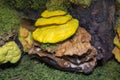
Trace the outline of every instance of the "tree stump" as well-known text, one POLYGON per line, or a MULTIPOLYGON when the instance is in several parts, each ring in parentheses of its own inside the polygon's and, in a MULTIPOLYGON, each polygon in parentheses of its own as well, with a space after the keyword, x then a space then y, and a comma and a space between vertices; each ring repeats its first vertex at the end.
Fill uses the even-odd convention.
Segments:
MULTIPOLYGON (((46 51, 41 51, 40 44, 36 43, 38 44, 35 43, 28 53, 31 54, 37 54, 39 57, 39 59, 46 63, 51 65, 55 67, 56 68, 63 70, 78 72, 81 72, 88 73, 92 72, 96 65, 96 61, 98 61, 97 64, 102 63, 100 62, 104 63, 111 59, 113 55, 112 56, 112 51, 114 47, 113 43, 113 39, 115 35, 114 32, 115 13, 115 1, 113 0, 94 0, 90 6, 86 8, 84 8, 79 5, 71 3, 71 5, 69 8, 68 12, 75 18, 79 19, 80 23, 80 27, 82 27, 84 28, 90 33, 91 37, 90 44, 95 48, 91 50, 92 49, 87 50, 87 52, 83 55, 78 57, 73 55, 72 57, 70 56, 56 57, 56 55, 54 54, 49 53, 49 51, 45 50, 46 51), (97 56, 96 54, 97 52, 97 56)), ((73 40, 69 40, 70 43, 73 40)))
POLYGON ((97 59, 98 61, 102 61, 102 63, 106 62, 110 59, 111 59, 113 55, 112 56, 112 51, 114 46, 113 43, 113 39, 115 35, 114 30, 115 14, 115 0, 95 0, 91 5, 91 6, 86 9, 81 8, 79 5, 71 4, 72 8, 69 9, 70 14, 74 16, 76 18, 80 20, 80 26, 86 28, 88 32, 89 31, 92 36, 92 43, 97 50, 97 59))

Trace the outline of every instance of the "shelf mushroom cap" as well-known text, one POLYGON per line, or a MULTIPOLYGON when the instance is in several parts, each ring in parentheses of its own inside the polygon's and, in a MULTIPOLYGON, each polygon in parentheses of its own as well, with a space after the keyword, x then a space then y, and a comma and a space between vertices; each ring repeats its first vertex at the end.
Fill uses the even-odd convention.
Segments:
POLYGON ((65 24, 59 25, 54 25, 42 27, 36 29, 32 34, 32 35, 34 39, 35 40, 39 42, 46 43, 55 43, 65 40, 73 35, 76 31, 79 25, 79 21, 77 19, 73 19, 71 20, 65 24))
POLYGON ((66 14, 68 13, 62 10, 58 10, 52 11, 45 10, 41 15, 41 16, 46 18, 56 16, 61 16, 66 14))
POLYGON ((72 16, 68 14, 68 15, 63 16, 59 16, 47 18, 38 18, 36 22, 35 21, 35 26, 39 27, 48 25, 57 24, 62 24, 66 23, 73 18, 72 17, 72 16))

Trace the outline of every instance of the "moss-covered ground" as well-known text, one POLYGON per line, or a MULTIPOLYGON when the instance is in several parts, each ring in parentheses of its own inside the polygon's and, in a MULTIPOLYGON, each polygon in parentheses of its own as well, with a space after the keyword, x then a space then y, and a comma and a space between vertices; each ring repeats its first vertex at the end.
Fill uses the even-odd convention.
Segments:
MULTIPOLYGON (((21 60, 17 65, 13 65, 8 67, 8 65, 5 69, 5 66, 4 68, 0 68, 0 80, 120 80, 120 64, 113 60, 109 61, 108 63, 103 66, 96 67, 96 68, 92 74, 88 75, 87 75, 80 73, 74 73, 61 71, 48 66, 46 64, 42 63, 37 63, 33 60, 28 55, 24 55, 21 60)), ((0 66, 1 67, 2 67, 4 66, 0 66)))

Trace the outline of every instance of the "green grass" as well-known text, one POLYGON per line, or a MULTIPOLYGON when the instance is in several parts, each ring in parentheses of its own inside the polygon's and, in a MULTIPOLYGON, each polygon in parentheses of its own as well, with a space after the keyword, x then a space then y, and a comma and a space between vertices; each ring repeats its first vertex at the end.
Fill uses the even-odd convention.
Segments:
POLYGON ((27 55, 25 55, 21 60, 21 62, 17 64, 19 65, 14 66, 10 66, 7 68, 1 69, 0 67, 0 80, 119 80, 120 74, 120 64, 119 64, 113 60, 109 61, 108 63, 103 66, 99 67, 96 68, 92 74, 88 75, 82 74, 83 73, 79 73, 75 74, 77 73, 66 72, 55 69, 48 66, 43 63, 35 63, 35 61, 31 60, 29 56, 27 55))
POLYGON ((4 34, 8 33, 14 30, 17 32, 18 27, 20 22, 20 19, 17 12, 14 10, 10 8, 5 4, 3 0, 0 0, 0 36, 4 34))

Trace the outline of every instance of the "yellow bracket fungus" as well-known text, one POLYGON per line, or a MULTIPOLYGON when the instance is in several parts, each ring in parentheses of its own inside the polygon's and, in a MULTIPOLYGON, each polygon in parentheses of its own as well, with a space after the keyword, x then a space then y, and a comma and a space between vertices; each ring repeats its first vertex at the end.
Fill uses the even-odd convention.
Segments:
POLYGON ((38 28, 34 31, 32 35, 34 39, 35 40, 39 42, 48 43, 56 43, 64 40, 68 38, 73 35, 76 31, 79 25, 79 23, 77 19, 73 19, 71 20, 65 24, 59 25, 54 25, 42 27, 38 28))
POLYGON ((28 49, 30 49, 33 43, 32 35, 30 31, 27 29, 21 26, 19 32, 19 39, 23 46, 25 52, 28 52, 28 49))
POLYGON ((67 12, 60 10, 51 11, 45 10, 41 15, 41 16, 46 18, 55 16, 59 16, 67 14, 67 12))
POLYGON ((114 39, 114 41, 115 47, 112 52, 115 56, 115 57, 119 63, 120 61, 120 27, 117 27, 116 30, 117 33, 114 39))
POLYGON ((114 39, 114 43, 120 50, 120 41, 118 36, 116 35, 114 39))
POLYGON ((37 20, 35 24, 35 26, 42 26, 54 24, 63 24, 67 22, 72 19, 72 16, 68 14, 68 15, 63 16, 59 16, 47 18, 41 18, 37 19, 37 20))
POLYGON ((120 38, 120 26, 116 28, 118 29, 116 30, 119 38, 120 38))
POLYGON ((15 63, 19 60, 21 56, 21 52, 19 48, 15 42, 13 41, 9 41, 11 42, 8 42, 4 45, 1 47, 0 48, 0 64, 3 64, 8 62, 15 63))
POLYGON ((112 52, 115 56, 115 57, 119 63, 120 61, 120 49, 116 47, 115 47, 112 52))
POLYGON ((117 27, 116 30, 117 33, 114 39, 114 43, 120 50, 120 27, 117 27))

